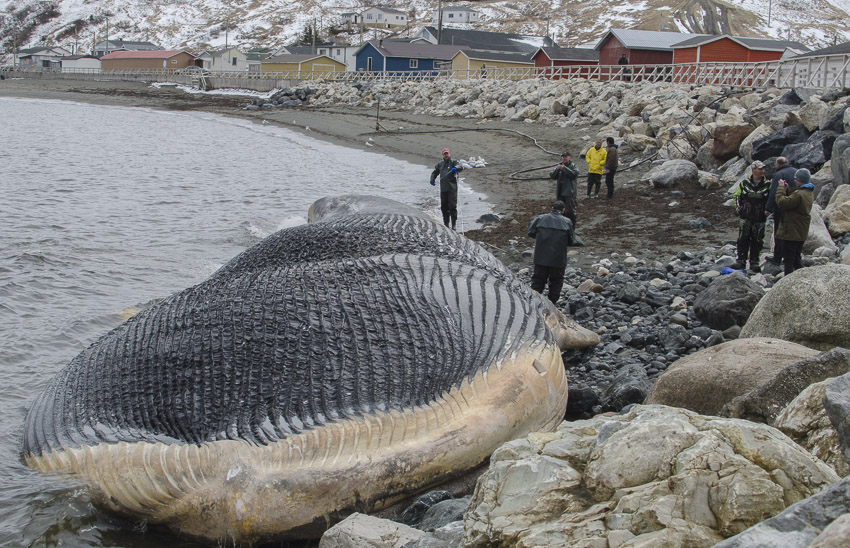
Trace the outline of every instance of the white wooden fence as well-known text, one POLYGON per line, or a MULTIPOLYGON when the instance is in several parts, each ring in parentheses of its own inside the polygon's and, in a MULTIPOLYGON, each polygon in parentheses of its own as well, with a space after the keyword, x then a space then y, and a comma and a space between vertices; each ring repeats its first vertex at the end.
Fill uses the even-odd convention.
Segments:
POLYGON ((850 55, 845 54, 756 63, 709 63, 646 65, 586 65, 540 68, 528 67, 497 68, 488 66, 486 71, 475 70, 391 71, 350 71, 212 72, 203 71, 199 69, 103 71, 84 69, 58 71, 4 68, 0 73, 8 77, 120 80, 134 80, 152 82, 170 82, 191 85, 200 83, 209 88, 240 88, 268 91, 275 88, 290 87, 313 81, 369 82, 390 81, 421 81, 445 78, 469 80, 489 79, 498 80, 518 80, 538 78, 555 79, 583 78, 591 80, 640 82, 644 81, 718 85, 737 88, 763 89, 767 87, 790 88, 841 89, 850 87, 850 55))

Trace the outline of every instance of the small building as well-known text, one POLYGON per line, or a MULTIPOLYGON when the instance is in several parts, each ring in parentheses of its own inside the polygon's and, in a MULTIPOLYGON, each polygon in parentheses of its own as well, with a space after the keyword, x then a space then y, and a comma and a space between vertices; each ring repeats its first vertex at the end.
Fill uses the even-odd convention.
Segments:
MULTIPOLYGON (((599 53, 595 50, 586 48, 543 47, 538 49, 536 53, 532 55, 532 59, 536 68, 541 69, 551 69, 543 71, 543 76, 549 78, 560 78, 562 73, 552 70, 556 67, 575 66, 598 66, 599 53)), ((577 77, 587 77, 590 73, 590 69, 570 73, 577 77)))
POLYGON ((408 22, 405 12, 391 8, 377 7, 373 7, 364 11, 361 15, 364 26, 371 28, 402 28, 407 26, 408 22))
POLYGON ((500 75, 510 79, 521 79, 527 76, 529 72, 534 71, 534 62, 530 54, 514 52, 496 52, 481 50, 464 49, 457 52, 451 62, 451 69, 455 71, 454 76, 459 79, 480 78, 492 77, 494 69, 499 69, 500 75))
POLYGON ((246 63, 248 72, 257 72, 261 71, 261 61, 273 56, 271 54, 272 50, 269 48, 263 47, 265 48, 257 48, 245 51, 246 59, 246 63))
POLYGON ((727 63, 761 62, 778 60, 790 50, 794 55, 810 50, 806 46, 798 42, 782 40, 742 37, 738 37, 727 35, 709 35, 689 38, 673 45, 673 64, 714 62, 727 63))
POLYGON ((19 49, 13 56, 13 64, 22 69, 57 70, 61 69, 61 58, 67 56, 72 55, 70 51, 60 46, 42 46, 40 47, 27 48, 19 49))
POLYGON ((341 72, 345 71, 345 65, 325 55, 305 54, 285 54, 265 59, 261 61, 261 72, 341 72))
POLYGON ((248 67, 247 64, 247 55, 235 47, 212 50, 206 50, 198 55, 197 59, 201 62, 201 68, 211 71, 246 71, 248 67))
POLYGON ((387 40, 371 40, 358 49, 355 55, 356 61, 355 66, 357 71, 425 72, 439 70, 448 66, 452 58, 459 50, 468 48, 461 46, 436 45, 428 43, 387 40))
POLYGON ((76 73, 101 72, 101 61, 98 57, 91 55, 73 55, 60 58, 61 71, 64 73, 76 73))
POLYGON ((341 25, 349 29, 354 26, 359 26, 362 21, 362 17, 360 13, 354 12, 347 12, 341 14, 341 25))
POLYGON ((149 41, 129 41, 118 39, 111 39, 109 40, 104 40, 96 44, 94 49, 96 56, 101 57, 115 51, 145 51, 162 50, 163 48, 149 41))
POLYGON ((628 29, 609 29, 596 44, 594 48, 599 54, 599 65, 617 65, 624 53, 630 65, 656 65, 673 63, 673 45, 694 37, 705 36, 686 33, 638 30, 628 29))
POLYGON ((195 65, 195 56, 182 50, 152 50, 150 51, 119 51, 113 52, 101 58, 102 71, 148 70, 180 69, 195 65))
MULTIPOLYGON (((469 8, 461 6, 447 6, 442 8, 442 25, 478 23, 481 19, 481 15, 479 11, 469 8)), ((434 14, 433 25, 438 27, 440 11, 435 10, 434 14)))
POLYGON ((421 29, 411 42, 424 41, 434 44, 464 46, 474 50, 523 53, 532 55, 541 47, 552 47, 557 45, 549 36, 539 36, 471 30, 454 28, 444 28, 439 32, 437 28, 428 26, 421 29))

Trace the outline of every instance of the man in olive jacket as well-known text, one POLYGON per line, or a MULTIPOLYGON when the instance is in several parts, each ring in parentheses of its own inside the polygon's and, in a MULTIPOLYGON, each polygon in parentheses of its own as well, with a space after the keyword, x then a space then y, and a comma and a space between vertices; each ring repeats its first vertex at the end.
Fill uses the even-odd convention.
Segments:
POLYGON ((783 211, 777 235, 783 240, 782 253, 782 258, 784 262, 784 272, 786 276, 802 267, 801 257, 803 244, 807 238, 811 219, 811 212, 813 201, 813 192, 814 186, 810 182, 811 175, 808 169, 801 169, 796 171, 794 178, 794 185, 790 185, 785 179, 778 181, 779 187, 776 194, 776 205, 783 211))
POLYGON ((576 242, 572 222, 565 216, 566 208, 565 204, 560 200, 555 202, 550 213, 537 216, 531 223, 528 230, 528 236, 535 238, 534 261, 534 271, 531 282, 532 289, 542 294, 547 281, 549 286, 548 298, 554 305, 558 301, 564 281, 564 275, 567 262, 567 256, 568 246, 576 242))
POLYGON ((456 223, 458 214, 457 207, 458 186, 457 173, 464 169, 457 160, 451 160, 449 148, 442 149, 442 161, 438 162, 430 177, 430 184, 435 187, 437 178, 439 175, 441 206, 441 210, 445 226, 450 226, 454 231, 456 228, 456 223))
POLYGON ((572 221, 574 229, 576 225, 576 208, 578 168, 572 160, 569 152, 564 152, 561 156, 561 161, 550 174, 550 179, 557 179, 556 192, 556 199, 562 201, 566 206, 566 211, 565 215, 572 221))

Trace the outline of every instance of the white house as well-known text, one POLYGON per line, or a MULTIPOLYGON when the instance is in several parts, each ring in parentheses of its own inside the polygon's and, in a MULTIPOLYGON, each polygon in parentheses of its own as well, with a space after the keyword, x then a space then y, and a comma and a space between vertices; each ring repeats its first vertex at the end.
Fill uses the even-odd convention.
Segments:
POLYGON ((71 52, 60 46, 54 46, 50 47, 43 46, 39 47, 20 49, 14 53, 13 64, 21 68, 28 69, 57 70, 61 67, 60 58, 71 55, 71 52))
MULTIPOLYGON (((480 21, 481 15, 479 11, 469 8, 461 6, 447 6, 442 8, 442 25, 476 23, 480 21)), ((439 11, 435 9, 433 25, 439 25, 439 11)))
POLYGON ((99 72, 101 69, 101 62, 99 58, 93 55, 74 55, 60 58, 61 71, 67 73, 74 73, 99 72))
POLYGON ((375 28, 393 28, 404 27, 408 25, 407 15, 402 11, 390 8, 376 7, 372 7, 365 11, 361 14, 362 20, 366 27, 375 28))
POLYGON ((316 47, 316 54, 321 55, 325 55, 346 65, 346 71, 354 71, 356 63, 355 54, 360 47, 361 46, 351 46, 335 44, 324 44, 316 47))
POLYGON ((247 59, 247 55, 233 46, 232 48, 224 48, 216 50, 206 50, 198 56, 202 63, 202 68, 211 71, 244 71, 248 70, 247 59))

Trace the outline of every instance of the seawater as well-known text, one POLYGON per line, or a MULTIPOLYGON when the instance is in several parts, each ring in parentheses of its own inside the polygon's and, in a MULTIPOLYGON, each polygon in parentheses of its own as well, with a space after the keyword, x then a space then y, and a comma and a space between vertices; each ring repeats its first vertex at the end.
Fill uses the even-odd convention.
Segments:
MULTIPOLYGON (((431 168, 323 142, 292 130, 217 115, 105 106, 58 101, 0 98, 0 395, 0 546, 80 546, 117 547, 194 546, 191 542, 158 530, 107 515, 92 506, 85 486, 32 471, 20 463, 18 448, 27 407, 54 374, 78 353, 144 305, 198 283, 244 249, 277 230, 304 223, 309 205, 322 196, 349 193, 375 194, 412 205, 439 216, 438 192, 427 183, 431 168)), ((467 186, 461 185, 464 223, 467 228, 490 206, 467 186)))

